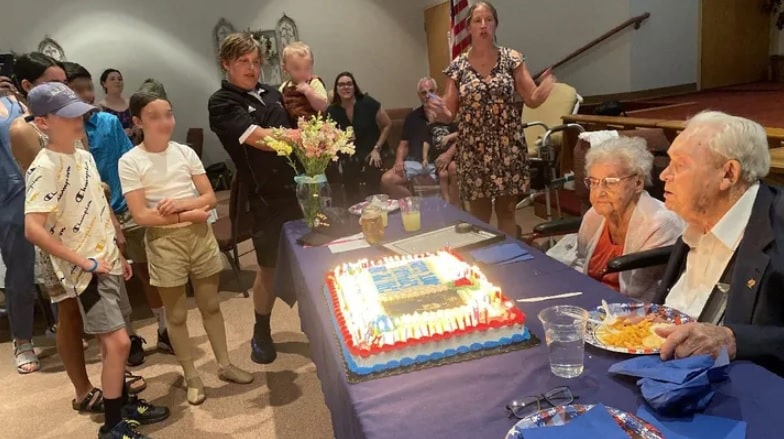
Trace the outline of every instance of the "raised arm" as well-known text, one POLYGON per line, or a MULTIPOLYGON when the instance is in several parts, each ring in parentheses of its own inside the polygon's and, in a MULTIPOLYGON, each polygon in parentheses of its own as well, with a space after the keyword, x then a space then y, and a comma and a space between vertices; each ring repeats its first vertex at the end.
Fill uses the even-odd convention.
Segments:
POLYGON ((443 97, 439 97, 434 95, 428 97, 426 104, 426 109, 434 114, 437 121, 443 123, 453 123, 459 109, 459 92, 455 80, 451 78, 447 78, 443 97))
POLYGON ((25 173, 43 146, 40 136, 36 129, 26 122, 23 117, 19 117, 11 125, 9 131, 12 153, 23 173, 25 173))
POLYGON ((518 63, 514 70, 515 87, 517 92, 528 107, 535 108, 539 106, 546 100, 550 93, 555 82, 555 79, 550 70, 546 70, 540 77, 540 83, 537 87, 537 85, 529 72, 521 55, 517 51, 512 51, 512 55, 513 62, 518 63))

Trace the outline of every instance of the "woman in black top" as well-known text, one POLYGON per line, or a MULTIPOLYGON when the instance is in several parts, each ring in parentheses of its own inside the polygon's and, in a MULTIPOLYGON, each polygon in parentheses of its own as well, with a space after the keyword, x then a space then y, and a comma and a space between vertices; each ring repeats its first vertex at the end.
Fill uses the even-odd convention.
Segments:
POLYGON ((333 101, 326 111, 342 130, 350 126, 354 128, 356 153, 349 157, 341 157, 342 177, 336 166, 332 166, 327 172, 329 181, 333 184, 347 182, 344 186, 348 205, 364 200, 365 195, 378 193, 380 189, 382 158, 381 154, 391 127, 391 119, 378 101, 366 94, 362 93, 350 71, 338 74, 335 81, 333 101))

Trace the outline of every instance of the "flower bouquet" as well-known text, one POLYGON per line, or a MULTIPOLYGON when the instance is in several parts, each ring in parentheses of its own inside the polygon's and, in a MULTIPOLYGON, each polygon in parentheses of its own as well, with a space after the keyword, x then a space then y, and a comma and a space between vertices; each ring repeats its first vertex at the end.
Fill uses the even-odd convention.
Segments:
POLYGON ((333 120, 317 115, 310 118, 300 117, 298 121, 298 130, 272 129, 272 134, 265 138, 266 145, 274 150, 278 156, 286 157, 288 164, 298 173, 294 180, 297 184, 297 197, 308 226, 312 228, 316 213, 321 209, 330 205, 331 197, 325 171, 331 161, 338 161, 340 154, 353 155, 355 151, 353 129, 341 130, 333 120), (297 163, 301 164, 304 172, 300 173, 297 163), (292 158, 292 154, 296 157, 297 161, 292 158))

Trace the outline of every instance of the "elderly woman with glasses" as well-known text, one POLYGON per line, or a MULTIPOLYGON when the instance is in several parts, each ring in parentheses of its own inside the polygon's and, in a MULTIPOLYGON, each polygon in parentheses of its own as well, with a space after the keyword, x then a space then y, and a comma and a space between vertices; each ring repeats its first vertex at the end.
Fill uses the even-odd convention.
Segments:
POLYGON ((650 196, 643 187, 651 184, 652 154, 647 150, 645 140, 638 138, 618 137, 590 149, 586 156, 586 185, 590 190, 591 209, 584 215, 577 237, 577 257, 572 266, 621 293, 645 301, 652 300, 665 267, 642 268, 620 273, 606 273, 607 263, 615 257, 673 244, 683 231, 685 225, 678 216, 666 208, 662 202, 650 196))

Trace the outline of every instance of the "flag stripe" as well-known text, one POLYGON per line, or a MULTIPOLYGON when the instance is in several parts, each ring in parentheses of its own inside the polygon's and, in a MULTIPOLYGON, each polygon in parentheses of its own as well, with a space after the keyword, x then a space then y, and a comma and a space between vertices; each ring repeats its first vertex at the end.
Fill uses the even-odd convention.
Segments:
POLYGON ((468 11, 468 0, 451 0, 451 23, 452 41, 451 54, 453 59, 459 55, 469 44, 469 35, 466 26, 466 22, 468 11))

